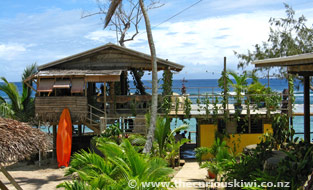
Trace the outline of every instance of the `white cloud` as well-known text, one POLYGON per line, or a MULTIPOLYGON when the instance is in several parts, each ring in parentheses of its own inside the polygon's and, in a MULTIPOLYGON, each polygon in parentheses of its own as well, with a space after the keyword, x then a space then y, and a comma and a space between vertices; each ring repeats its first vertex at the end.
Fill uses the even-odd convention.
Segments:
POLYGON ((9 60, 13 60, 14 58, 15 57, 23 52, 25 52, 27 50, 25 45, 21 44, 1 44, 0 42, 0 59, 9 60))
MULTIPOLYGON (((208 76, 208 73, 220 73, 222 69, 223 57, 227 56, 229 68, 236 68, 238 61, 234 55, 233 50, 243 53, 248 49, 251 49, 254 44, 267 40, 269 29, 268 21, 270 17, 280 17, 284 16, 284 9, 279 10, 273 10, 257 11, 242 13, 231 14, 220 16, 206 16, 199 19, 190 20, 181 19, 175 22, 168 22, 154 29, 153 34, 156 45, 158 56, 185 65, 185 70, 176 76, 189 78, 218 77, 217 74, 208 76)), ((102 24, 98 17, 89 17, 86 19, 81 19, 81 10, 75 10, 50 9, 40 13, 26 15, 20 14, 13 18, 0 18, 0 65, 4 66, 0 71, 0 76, 5 76, 12 81, 20 81, 20 75, 25 67, 30 64, 36 62, 40 65, 48 62, 102 45, 109 42, 116 42, 115 32, 108 30, 101 30, 102 24)), ((141 34, 136 37, 134 41, 126 44, 126 46, 142 52, 149 53, 149 49, 145 34, 142 26, 141 34)), ((313 19, 313 13, 312 9, 305 9, 303 10, 296 10, 296 13, 300 13, 305 15, 309 21, 313 19)), ((247 6, 243 0, 241 4, 232 6, 247 6)), ((267 4, 271 3, 266 0, 267 4)))
POLYGON ((99 30, 91 32, 84 36, 87 40, 88 39, 104 43, 108 43, 108 39, 112 39, 116 38, 115 32, 114 34, 112 31, 102 30, 99 30))
MULTIPOLYGON (((285 17, 284 9, 274 11, 257 11, 249 13, 230 15, 219 17, 211 17, 199 20, 180 22, 167 23, 152 31, 156 45, 158 56, 185 65, 185 69, 182 73, 188 77, 189 74, 193 75, 197 73, 204 75, 205 71, 219 73, 221 72, 223 63, 223 57, 226 56, 228 60, 228 67, 232 69, 236 69, 238 61, 234 54, 234 50, 240 53, 245 53, 249 49, 253 49, 253 45, 258 44, 268 39, 269 29, 269 25, 268 21, 270 17, 285 17)), ((138 36, 136 40, 127 44, 129 47, 149 53, 148 44, 146 41, 146 34, 138 36)), ((311 21, 313 18, 312 9, 296 11, 299 13, 305 12, 306 17, 311 21)), ((210 77, 218 77, 214 75, 210 77)))

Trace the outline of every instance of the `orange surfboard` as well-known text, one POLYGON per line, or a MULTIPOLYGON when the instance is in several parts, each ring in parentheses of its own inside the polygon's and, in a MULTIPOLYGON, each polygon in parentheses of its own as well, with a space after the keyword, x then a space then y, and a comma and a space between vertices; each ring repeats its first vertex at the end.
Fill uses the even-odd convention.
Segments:
POLYGON ((57 134, 56 145, 57 159, 58 163, 58 167, 68 167, 70 159, 71 154, 72 142, 72 124, 69 109, 65 108, 62 113, 60 117, 57 134))

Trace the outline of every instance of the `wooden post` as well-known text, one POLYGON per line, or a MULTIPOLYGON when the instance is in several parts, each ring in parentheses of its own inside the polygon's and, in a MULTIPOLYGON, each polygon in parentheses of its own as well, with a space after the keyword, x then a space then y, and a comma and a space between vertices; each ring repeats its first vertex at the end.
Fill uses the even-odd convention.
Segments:
POLYGON ((11 183, 17 190, 22 190, 22 189, 14 179, 6 170, 2 165, 0 162, 0 169, 4 175, 11 183))
POLYGON ((57 158, 56 157, 56 144, 57 130, 57 126, 55 125, 53 125, 53 159, 57 158))
MULTIPOLYGON (((227 80, 226 75, 227 77, 226 73, 227 71, 226 67, 227 61, 226 57, 224 57, 224 100, 225 104, 223 110, 224 108, 224 113, 226 110, 226 117, 229 118, 228 113, 229 112, 228 107, 229 109, 228 105, 227 86, 227 80)), ((225 125, 227 129, 227 120, 225 120, 225 125)))
POLYGON ((121 124, 122 122, 121 127, 122 133, 122 137, 125 137, 125 121, 124 123, 125 119, 123 116, 122 119, 121 124))
POLYGON ((305 142, 310 143, 310 80, 309 76, 304 76, 304 138, 305 142))
POLYGON ((84 91, 85 89, 84 94, 86 98, 87 96, 87 83, 88 82, 84 81, 84 91))
POLYGON ((100 117, 100 134, 104 132, 106 128, 105 122, 105 118, 104 117, 100 117))
POLYGON ((8 190, 8 188, 3 184, 1 180, 0 181, 0 189, 3 190, 8 190))
POLYGON ((41 162, 42 160, 41 155, 41 151, 39 149, 39 159, 38 164, 40 168, 41 166, 41 162))
POLYGON ((250 105, 250 98, 248 94, 247 96, 247 106, 246 104, 247 108, 248 122, 248 131, 250 135, 251 132, 251 120, 250 105))
POLYGON ((115 83, 113 82, 109 82, 110 89, 109 94, 110 98, 114 100, 112 101, 114 102, 110 103, 110 111, 111 115, 113 113, 115 113, 115 88, 114 90, 115 86, 115 83))
POLYGON ((290 77, 292 77, 291 74, 288 74, 288 116, 290 119, 290 125, 293 126, 293 116, 292 111, 293 113, 292 108, 292 101, 291 97, 294 96, 290 93, 292 89, 291 90, 289 79, 290 81, 290 77))
POLYGON ((90 112, 89 110, 90 115, 90 119, 89 117, 90 121, 90 126, 92 123, 92 107, 90 105, 90 112))
POLYGON ((107 121, 106 104, 106 82, 104 82, 104 88, 103 92, 104 96, 104 109, 103 107, 104 111, 103 109, 104 113, 105 121, 104 123, 106 129, 107 121))
POLYGON ((82 136, 82 125, 80 123, 78 126, 78 135, 81 136, 82 136))

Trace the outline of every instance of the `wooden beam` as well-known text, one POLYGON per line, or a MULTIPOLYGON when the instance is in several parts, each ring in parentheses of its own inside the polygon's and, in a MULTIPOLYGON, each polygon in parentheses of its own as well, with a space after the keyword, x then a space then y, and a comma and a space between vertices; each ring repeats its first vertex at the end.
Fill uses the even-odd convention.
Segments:
POLYGON ((91 82, 98 82, 113 81, 120 81, 120 76, 118 75, 112 75, 108 76, 86 76, 85 79, 86 81, 91 82))
POLYGON ((2 164, 0 162, 0 169, 4 175, 11 183, 17 190, 22 190, 22 189, 14 179, 6 170, 2 164))
POLYGON ((310 143, 311 139, 310 141, 310 77, 308 76, 304 76, 304 138, 305 142, 310 143))
POLYGON ((1 180, 0 181, 0 189, 3 190, 8 190, 8 188, 3 184, 1 180))
POLYGON ((25 84, 30 88, 37 93, 37 90, 33 89, 35 88, 33 87, 32 86, 28 84, 29 83, 24 81, 25 84))

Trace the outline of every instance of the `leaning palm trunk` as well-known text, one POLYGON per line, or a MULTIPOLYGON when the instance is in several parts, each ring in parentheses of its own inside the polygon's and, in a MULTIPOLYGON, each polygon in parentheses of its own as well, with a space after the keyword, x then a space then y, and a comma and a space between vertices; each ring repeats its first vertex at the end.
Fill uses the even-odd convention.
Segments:
POLYGON ((157 69, 156 52, 152 34, 150 22, 147 12, 144 5, 143 0, 139 0, 140 6, 145 20, 147 36, 150 49, 151 56, 152 72, 152 95, 151 114, 150 125, 149 129, 146 143, 143 152, 146 153, 150 153, 152 146, 154 138, 154 134, 156 125, 157 111, 157 79, 158 81, 157 73, 157 69))

